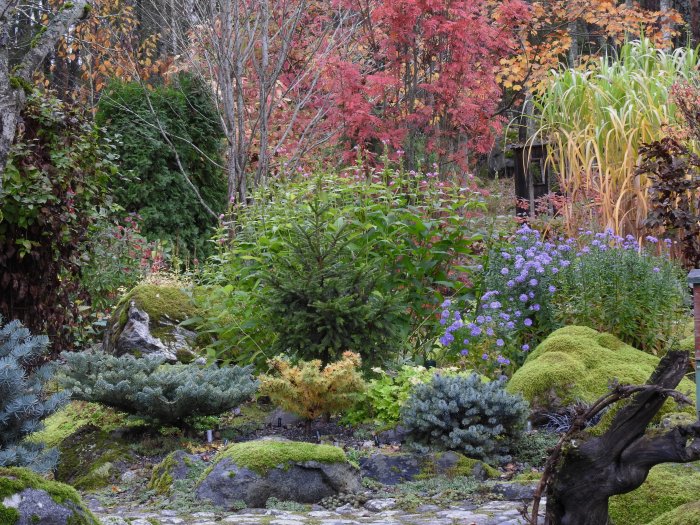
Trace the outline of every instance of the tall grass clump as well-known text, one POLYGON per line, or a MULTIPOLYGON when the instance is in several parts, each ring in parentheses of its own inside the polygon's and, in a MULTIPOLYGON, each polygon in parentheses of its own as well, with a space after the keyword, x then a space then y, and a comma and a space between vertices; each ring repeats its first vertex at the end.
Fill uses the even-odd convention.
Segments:
POLYGON ((572 235, 578 226, 595 226, 612 229, 618 234, 633 234, 639 238, 648 212, 646 175, 635 172, 639 161, 639 149, 642 144, 658 140, 664 135, 664 127, 676 124, 677 111, 668 91, 675 82, 696 77, 699 60, 698 50, 686 48, 666 51, 654 48, 650 40, 645 38, 624 44, 617 55, 601 57, 586 70, 568 69, 556 73, 553 82, 538 100, 541 119, 535 139, 548 141, 550 145, 550 161, 559 175, 560 186, 570 199, 564 210, 572 235), (588 225, 575 224, 575 207, 583 205, 588 225))

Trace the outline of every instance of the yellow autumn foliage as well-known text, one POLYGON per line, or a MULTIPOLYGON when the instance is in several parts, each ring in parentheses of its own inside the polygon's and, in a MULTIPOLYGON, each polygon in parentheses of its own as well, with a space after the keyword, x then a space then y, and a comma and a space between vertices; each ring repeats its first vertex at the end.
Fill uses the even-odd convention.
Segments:
POLYGON ((351 407, 366 387, 360 372, 361 359, 358 353, 345 351, 340 360, 322 367, 321 360, 301 361, 295 366, 285 356, 279 356, 267 361, 276 374, 272 375, 263 374, 259 377, 261 394, 269 396, 272 401, 281 407, 309 421, 326 414, 334 414, 351 407))

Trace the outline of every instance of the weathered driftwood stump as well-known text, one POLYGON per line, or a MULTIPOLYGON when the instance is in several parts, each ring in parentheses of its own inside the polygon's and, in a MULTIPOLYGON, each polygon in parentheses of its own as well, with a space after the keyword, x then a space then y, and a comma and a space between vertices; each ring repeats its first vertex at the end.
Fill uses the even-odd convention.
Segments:
POLYGON ((688 354, 684 352, 669 352, 661 361, 645 386, 617 386, 577 418, 572 428, 560 441, 547 462, 534 505, 533 516, 537 510, 540 496, 546 487, 547 498, 546 525, 606 525, 608 521, 608 500, 611 496, 629 492, 639 487, 645 480, 650 469, 657 464, 670 462, 683 463, 700 459, 700 423, 646 433, 647 427, 669 396, 687 401, 683 396, 673 390, 680 382, 688 368, 688 354), (592 438, 580 433, 589 418, 617 401, 631 397, 629 403, 617 412, 608 430, 600 437, 592 438))

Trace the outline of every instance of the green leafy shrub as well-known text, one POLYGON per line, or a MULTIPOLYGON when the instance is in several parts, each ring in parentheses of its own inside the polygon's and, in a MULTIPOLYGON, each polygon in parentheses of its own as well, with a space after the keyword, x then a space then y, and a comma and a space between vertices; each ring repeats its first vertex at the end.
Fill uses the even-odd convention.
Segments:
POLYGON ((483 382, 478 373, 467 376, 445 376, 436 374, 430 382, 416 386, 401 411, 402 421, 417 446, 423 449, 434 446, 463 453, 467 456, 492 463, 500 463, 510 460, 509 454, 518 439, 528 414, 528 404, 520 397, 506 392, 502 381, 483 382))
POLYGON ((35 92, 29 96, 22 117, 22 130, 11 149, 8 163, 0 175, 3 189, 0 198, 0 313, 9 319, 20 319, 33 333, 48 333, 53 350, 70 348, 73 344, 80 316, 80 305, 89 299, 78 277, 90 254, 86 246, 91 228, 108 213, 107 185, 116 182, 119 177, 114 146, 76 105, 70 108, 50 94, 35 92))
POLYGON ((54 413, 69 400, 66 391, 51 395, 46 392, 46 384, 53 377, 54 367, 50 364, 39 365, 47 352, 48 338, 44 336, 32 336, 29 330, 18 321, 12 321, 4 325, 0 315, 0 467, 15 466, 28 467, 41 473, 51 470, 59 457, 55 449, 45 450, 41 443, 27 442, 24 438, 33 433, 43 429, 42 419, 54 413))
POLYGON ((100 99, 96 120, 112 136, 120 136, 119 151, 121 169, 132 172, 137 176, 134 180, 115 181, 114 194, 116 202, 126 210, 140 215, 142 232, 149 240, 166 239, 173 243, 182 254, 202 254, 208 250, 207 236, 217 220, 204 207, 180 170, 180 165, 207 205, 217 214, 225 208, 226 185, 221 152, 224 137, 211 96, 206 87, 187 75, 179 75, 172 85, 158 86, 151 90, 136 82, 129 83, 113 82, 100 99), (168 137, 163 137, 160 126, 168 137))
POLYGON ((430 381, 435 374, 448 375, 469 375, 473 372, 459 369, 455 367, 450 368, 428 369, 422 366, 404 365, 395 372, 388 372, 379 368, 372 369, 379 376, 369 381, 366 389, 353 409, 346 413, 344 420, 353 423, 364 422, 370 420, 383 426, 390 427, 395 426, 400 421, 400 411, 415 386, 430 381))
MULTIPOLYGON (((363 352, 363 361, 368 367, 398 351, 424 358, 432 349, 440 327, 435 312, 445 294, 461 300, 470 297, 469 265, 480 258, 477 247, 482 238, 483 224, 479 216, 484 204, 479 192, 470 184, 463 187, 446 185, 434 179, 387 169, 383 175, 385 182, 373 182, 332 175, 271 185, 256 196, 252 205, 237 211, 235 237, 223 228, 216 236, 217 253, 211 256, 203 272, 203 281, 213 289, 201 299, 206 313, 202 319, 202 329, 216 338, 211 348, 219 357, 244 362, 254 361, 261 366, 275 353, 270 348, 283 350, 291 346, 289 339, 269 329, 271 323, 291 325, 284 315, 277 320, 261 313, 267 312, 267 305, 282 301, 276 289, 263 284, 286 278, 275 270, 272 261, 292 263, 295 267, 283 269, 287 277, 301 281, 284 285, 301 287, 311 280, 317 291, 329 294, 315 297, 319 306, 328 306, 328 311, 313 312, 314 304, 297 313, 297 321, 309 314, 317 324, 320 317, 327 324, 333 309, 355 307, 361 312, 377 313, 373 305, 387 302, 396 307, 391 324, 391 336, 385 332, 386 344, 366 352, 354 345, 339 349, 363 352), (321 275, 298 275, 304 263, 310 271, 321 262, 313 258, 313 245, 329 253, 337 266, 323 269, 329 273, 345 267, 350 273, 342 279, 333 277, 339 285, 356 287, 351 276, 359 283, 371 283, 373 288, 331 301, 334 286, 318 287, 321 275), (361 296, 368 296, 372 307, 346 304, 361 296), (317 220, 313 207, 322 212, 317 220), (306 254, 298 252, 306 243, 306 254), (337 243, 345 243, 343 250, 337 243)), ((366 319, 351 319, 351 325, 370 327, 371 316, 366 319)), ((321 357, 310 353, 305 358, 321 357)), ((336 331, 330 326, 323 330, 336 331)))
POLYGON ((269 361, 270 366, 276 371, 277 375, 261 375, 259 379, 261 383, 260 390, 263 395, 269 396, 273 402, 309 421, 325 414, 330 415, 345 410, 354 404, 358 396, 366 387, 359 370, 362 361, 357 353, 345 352, 339 361, 329 364, 322 368, 321 360, 301 361, 294 367, 287 358, 277 357, 269 361))
POLYGON ((128 355, 116 357, 102 353, 62 353, 67 365, 64 372, 63 385, 72 390, 74 399, 98 403, 165 425, 176 425, 185 423, 198 416, 217 415, 235 407, 252 396, 257 388, 257 382, 250 376, 250 369, 236 366, 219 368, 215 366, 203 367, 195 364, 181 365, 163 365, 162 358, 138 358, 128 355))
POLYGON ((349 422, 357 423, 371 420, 384 425, 393 425, 399 422, 400 416, 400 409, 408 398, 411 390, 415 385, 428 381, 435 372, 420 366, 403 365, 399 370, 392 374, 380 369, 373 369, 380 376, 369 381, 365 392, 352 410, 347 413, 344 419, 349 422))

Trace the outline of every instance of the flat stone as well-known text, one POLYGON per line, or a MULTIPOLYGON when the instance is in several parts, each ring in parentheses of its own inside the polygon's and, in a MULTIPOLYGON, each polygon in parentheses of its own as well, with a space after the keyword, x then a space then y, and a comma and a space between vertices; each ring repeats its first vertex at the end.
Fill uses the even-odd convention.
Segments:
POLYGON ((322 511, 312 511, 308 513, 308 516, 313 518, 317 518, 321 519, 326 518, 338 517, 337 513, 330 511, 324 510, 322 511))
POLYGON ((303 521, 291 519, 286 519, 282 518, 284 519, 275 519, 271 521, 270 520, 270 525, 304 525, 305 522, 303 521))
POLYGON ((118 516, 106 516, 100 520, 102 524, 103 525, 129 525, 129 523, 124 519, 118 516))
POLYGON ((396 500, 392 498, 388 498, 386 499, 372 499, 366 502, 364 506, 367 510, 374 512, 380 512, 392 509, 396 506, 396 500))
POLYGON ((151 522, 146 519, 138 518, 133 520, 132 520, 130 525, 153 525, 152 522, 151 522))
POLYGON ((455 510, 442 511, 437 513, 437 517, 446 518, 470 525, 487 525, 490 519, 489 515, 475 513, 470 511, 462 510, 455 510))

